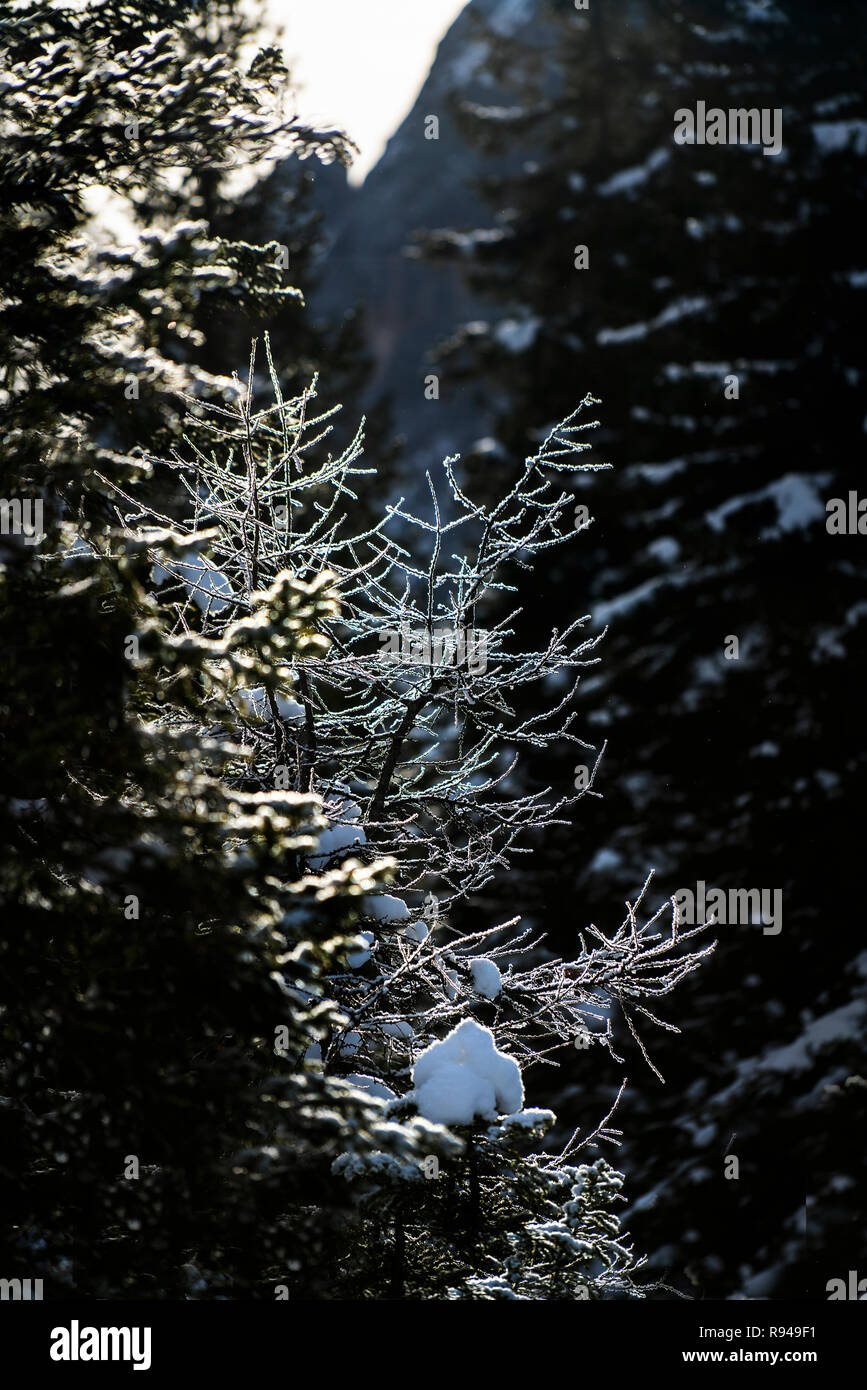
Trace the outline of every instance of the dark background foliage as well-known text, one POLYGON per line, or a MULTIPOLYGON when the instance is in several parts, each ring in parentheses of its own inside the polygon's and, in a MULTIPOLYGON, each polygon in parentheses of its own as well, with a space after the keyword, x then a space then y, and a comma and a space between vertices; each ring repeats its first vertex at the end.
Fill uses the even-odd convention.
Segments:
MULTIPOLYGON (((828 535, 824 502, 859 487, 864 443, 863 266, 865 125, 862 17, 851 3, 592 3, 587 14, 541 0, 522 6, 473 0, 445 38, 417 103, 360 191, 326 170, 319 191, 333 228, 321 302, 333 309, 361 288, 374 363, 370 399, 389 382, 410 461, 400 481, 407 489, 442 450, 461 450, 478 487, 587 390, 601 398, 595 452, 616 466, 575 495, 595 516, 590 543, 551 567, 526 609, 527 631, 588 612, 608 628, 599 669, 586 682, 584 734, 609 745, 599 783, 605 800, 586 804, 579 823, 541 844, 519 893, 557 951, 568 951, 587 920, 604 920, 652 865, 662 894, 697 884, 782 889, 783 930, 773 937, 756 925, 722 925, 716 963, 689 983, 672 1018, 684 1031, 653 1043, 664 1088, 631 1056, 623 1154, 633 1191, 651 1189, 631 1214, 631 1228, 675 1284, 698 1296, 825 1297, 825 1282, 863 1259, 864 959, 857 924, 860 886, 858 789, 865 766, 861 687, 865 626, 863 537, 828 535), (769 158, 756 148, 674 145, 673 111, 702 99, 710 106, 783 109, 783 154, 769 158), (573 269, 575 245, 589 247, 590 270, 573 269), (424 377, 439 374, 439 400, 424 399, 424 377), (724 1179, 725 1155, 739 1157, 740 1179, 724 1179), (440 140, 424 139, 428 114, 440 118, 440 140), (724 659, 727 636, 739 637, 739 660, 724 659), (738 376, 739 398, 725 399, 727 375, 738 376)), ((601 1097, 578 1060, 560 1075, 568 1102, 581 1115, 601 1097)), ((537 759, 524 768, 529 784, 563 786, 573 771, 563 760, 537 759)))

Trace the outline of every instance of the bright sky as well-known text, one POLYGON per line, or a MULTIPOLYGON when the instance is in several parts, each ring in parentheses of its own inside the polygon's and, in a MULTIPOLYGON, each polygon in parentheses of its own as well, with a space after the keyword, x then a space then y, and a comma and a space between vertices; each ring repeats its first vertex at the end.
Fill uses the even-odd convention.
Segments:
POLYGON ((387 140, 411 107, 429 69, 436 45, 468 0, 268 0, 270 13, 285 29, 285 47, 299 91, 298 110, 303 119, 318 120, 344 130, 362 150, 351 171, 351 181, 360 182, 381 154, 387 140))

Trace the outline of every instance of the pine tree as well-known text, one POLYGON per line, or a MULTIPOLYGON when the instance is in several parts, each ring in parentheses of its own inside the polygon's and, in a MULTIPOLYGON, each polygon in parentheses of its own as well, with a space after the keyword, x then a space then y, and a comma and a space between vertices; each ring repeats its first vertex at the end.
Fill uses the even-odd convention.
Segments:
MULTIPOLYGON (((4 930, 2 958, 4 1269, 45 1280, 47 1297, 269 1297, 288 1277, 328 1298, 322 1282, 329 1227, 340 1220, 342 1190, 329 1176, 329 1155, 382 1146, 413 1152, 412 1127, 377 1140, 376 1104, 298 1065, 298 1058, 339 1015, 323 993, 323 974, 353 928, 349 898, 374 885, 378 868, 331 874, 327 891, 290 873, 301 848, 313 849, 322 817, 311 795, 246 792, 220 774, 243 757, 217 730, 221 695, 215 671, 242 663, 237 626, 221 645, 189 634, 170 641, 141 583, 154 552, 172 564, 172 535, 150 535, 140 543, 120 534, 76 559, 10 554, 3 573, 4 761, 9 778, 2 805, 4 930), (200 709, 206 692, 210 730, 203 730, 200 709)), ((286 585, 258 615, 275 654, 316 648, 315 625, 330 605, 327 592, 286 585)), ((424 1132, 422 1153, 436 1148, 436 1137, 424 1132)), ((259 656, 264 679, 272 667, 259 656)))
MULTIPOLYGON (((191 630, 170 636, 146 587, 153 564, 181 562, 171 525, 145 536, 116 524, 118 499, 149 472, 143 453, 169 443, 181 422, 175 390, 194 385, 207 396, 216 383, 185 360, 203 303, 283 303, 296 295, 270 248, 212 237, 206 223, 185 217, 173 180, 189 163, 220 168, 240 149, 250 158, 297 143, 315 151, 319 139, 275 110, 271 85, 284 74, 276 53, 261 53, 242 72, 230 44, 204 52, 230 7, 108 1, 87 7, 17 3, 1 20, 5 156, 2 175, 0 326, 5 422, 0 629, 2 633, 2 939, 0 961, 3 1277, 42 1278, 46 1297, 272 1297, 291 1280, 310 1296, 331 1297, 326 1251, 346 1240, 345 1184, 329 1172, 333 1157, 371 1148, 406 1158, 452 1142, 424 1122, 382 1127, 380 1103, 298 1063, 324 1030, 341 1022, 321 983, 332 956, 357 929, 351 900, 377 884, 377 865, 332 874, 325 889, 293 872, 302 848, 313 848, 322 819, 312 795, 246 789, 242 752, 220 733, 221 672, 239 664, 238 630, 217 643, 191 630), (131 250, 96 249, 88 224, 88 189, 124 190, 143 225, 131 250)), ((329 593, 288 584, 259 612, 276 659, 315 648, 329 593)), ((146 496, 161 500, 166 487, 150 480, 146 496)), ((273 668, 256 653, 251 659, 270 680, 273 668)))
POLYGON ((192 360, 203 353, 202 321, 244 308, 273 313, 299 298, 281 244, 222 238, 205 221, 201 189, 240 163, 297 155, 343 156, 346 146, 334 132, 316 133, 282 111, 287 72, 277 49, 264 49, 242 63, 237 47, 247 35, 227 3, 194 4, 171 0, 147 0, 141 5, 103 0, 86 8, 24 0, 0 20, 5 156, 2 173, 0 323, 7 430, 6 466, 15 480, 37 489, 49 479, 54 490, 75 481, 74 510, 82 491, 100 490, 99 473, 118 479, 131 465, 125 454, 145 437, 155 450, 178 425, 172 390, 208 386, 207 372, 193 373, 192 360), (125 243, 98 245, 91 220, 96 198, 108 194, 125 199, 119 212, 130 220, 125 243))

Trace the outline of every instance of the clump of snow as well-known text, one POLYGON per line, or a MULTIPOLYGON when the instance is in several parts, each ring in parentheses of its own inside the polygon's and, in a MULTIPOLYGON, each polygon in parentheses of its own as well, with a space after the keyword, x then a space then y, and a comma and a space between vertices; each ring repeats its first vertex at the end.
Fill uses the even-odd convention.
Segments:
POLYGON ((370 932, 361 932, 358 937, 366 943, 365 947, 359 949, 348 953, 347 958, 348 965, 352 969, 358 969, 364 966, 371 957, 371 950, 374 940, 374 935, 370 932))
MULTIPOLYGON (((487 459, 507 459, 507 452, 503 444, 492 436, 485 436, 472 442, 470 452, 476 456, 483 456, 487 459)), ((427 737, 434 737, 432 731, 425 731, 427 737)))
POLYGON ((429 930, 426 924, 422 920, 414 923, 410 923, 407 927, 403 929, 402 935, 409 940, 419 945, 426 940, 429 934, 429 930))
POLYGON ((390 1154, 378 1150, 364 1155, 345 1153, 337 1157, 332 1163, 331 1172, 337 1176, 342 1176, 349 1181, 361 1177, 386 1178, 404 1181, 425 1181, 417 1163, 410 1160, 397 1158, 390 1154))
POLYGON ((508 1137, 510 1132, 523 1131, 541 1136, 555 1123, 556 1119, 555 1113, 548 1109, 534 1108, 528 1108, 504 1117, 498 1126, 492 1126, 488 1131, 488 1136, 493 1139, 508 1137))
POLYGON ((364 828, 358 824, 353 823, 360 810, 357 806, 348 803, 341 811, 344 821, 335 823, 320 833, 316 852, 309 857, 310 866, 315 869, 322 869, 332 855, 342 850, 367 843, 364 828))
POLYGON ((851 147, 856 154, 861 155, 867 153, 867 121, 856 119, 814 123, 812 129, 814 138, 822 153, 836 153, 851 147))
POLYGON ((350 1074, 344 1078, 348 1083, 352 1084, 355 1088, 384 1101, 391 1101, 397 1099, 396 1093, 382 1082, 367 1074, 350 1074))
POLYGON ((618 328, 603 328, 596 333, 596 341, 601 346, 637 340, 658 329, 678 320, 704 312, 710 306, 706 296, 683 296, 670 304, 652 319, 618 328))
POLYGON ((498 966, 492 961, 485 958, 475 958, 470 961, 470 968, 475 991, 489 999, 494 999, 502 991, 502 978, 498 966))
POLYGON ((380 1025, 381 1031, 390 1037, 399 1041, 410 1042, 414 1040, 415 1034, 411 1025, 407 1021, 399 1020, 395 1022, 384 1023, 380 1025))
POLYGON ((609 196, 625 193, 634 194, 650 177, 655 171, 667 163, 670 156, 668 149, 660 148, 655 151, 640 165, 621 170, 611 176, 603 183, 597 186, 597 193, 601 196, 609 196))
POLYGON ((668 481, 686 468, 686 461, 682 459, 676 459, 664 463, 639 465, 637 470, 642 477, 653 483, 663 483, 668 481))
POLYGON ((523 1107, 523 1087, 520 1069, 516 1061, 498 1050, 492 1033, 472 1019, 465 1019, 444 1039, 434 1043, 421 1054, 413 1068, 414 1098, 419 1114, 433 1123, 469 1125, 477 1118, 494 1119, 500 1114, 513 1114, 523 1107))
POLYGON ((789 23, 789 16, 770 0, 742 0, 745 18, 749 21, 759 23, 764 22, 789 23))
POLYGON ((671 587, 682 587, 691 581, 691 574, 670 571, 645 581, 632 590, 597 604, 593 615, 594 623, 602 627, 614 618, 619 618, 631 612, 654 597, 660 588, 671 587))
POLYGON ((647 546, 648 553, 664 564, 674 563, 680 555, 680 544, 672 537, 664 536, 656 539, 647 546))
POLYGON ((589 866, 589 872, 596 873, 604 873, 619 868, 622 863, 622 856, 616 851, 606 846, 598 850, 589 866))
POLYGON ((750 750, 750 756, 755 757, 775 757, 779 755, 780 751, 779 745, 770 740, 766 740, 750 750))
POLYGON ((788 533, 820 521, 824 523, 826 514, 822 489, 828 485, 832 475, 827 472, 808 476, 787 474, 754 493, 739 495, 706 514, 706 522, 718 533, 725 529, 727 517, 745 507, 766 500, 771 500, 777 505, 777 525, 763 529, 760 539, 776 539, 783 533, 788 533))
POLYGON ((484 120, 494 122, 508 122, 518 119, 527 114, 526 108, 519 106, 506 107, 501 105, 484 104, 468 101, 462 104, 467 113, 484 120))
POLYGON ((367 915, 383 923, 392 923, 407 920, 409 916, 409 911, 405 903, 400 899, 392 895, 383 894, 368 896, 364 900, 364 909, 367 915))
POLYGON ((502 320, 494 327, 493 334, 494 338, 511 353, 517 354, 525 351, 532 346, 536 338, 541 322, 540 318, 530 315, 523 318, 507 318, 502 320))

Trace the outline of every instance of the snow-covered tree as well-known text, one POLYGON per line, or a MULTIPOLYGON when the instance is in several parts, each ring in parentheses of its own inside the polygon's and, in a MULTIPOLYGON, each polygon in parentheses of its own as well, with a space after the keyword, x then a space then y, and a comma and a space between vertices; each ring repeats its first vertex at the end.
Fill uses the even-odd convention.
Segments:
MULTIPOLYGON (((203 693, 202 722, 236 738, 249 754, 236 785, 259 794, 277 788, 321 798, 329 827, 296 867, 324 892, 334 874, 384 861, 390 867, 390 892, 368 892, 361 901, 357 940, 327 981, 343 1022, 326 1021, 305 1065, 383 1100, 396 1125, 415 1115, 454 1131, 462 1150, 445 1165, 432 1153, 427 1167, 349 1153, 334 1166, 356 1195, 363 1234, 347 1252, 342 1274, 346 1296, 577 1297, 631 1289, 631 1261, 611 1211, 619 1183, 603 1162, 575 1167, 575 1155, 597 1137, 615 1138, 607 1115, 594 1135, 574 1135, 557 1158, 539 1144, 554 1116, 524 1105, 525 1077, 562 1056, 601 1047, 616 1056, 615 1025, 621 1016, 637 1038, 639 1021, 657 1022, 655 1001, 697 966, 710 948, 692 949, 693 931, 679 932, 670 905, 643 915, 642 895, 610 934, 588 926, 574 960, 554 959, 519 920, 476 920, 469 931, 451 924, 457 908, 471 918, 483 887, 588 794, 602 753, 572 732, 574 698, 583 668, 596 659, 580 618, 533 651, 514 642, 514 613, 487 623, 493 599, 520 590, 520 577, 576 536, 567 481, 584 468, 585 432, 594 428, 589 397, 506 479, 497 503, 480 507, 463 491, 454 460, 446 460, 439 485, 429 476, 432 521, 394 503, 379 522, 358 532, 354 505, 366 478, 360 430, 351 446, 334 454, 326 450, 331 412, 317 413, 315 385, 286 400, 266 342, 271 390, 260 403, 255 347, 247 375, 222 405, 188 400, 197 433, 169 459, 190 497, 189 513, 177 525, 188 549, 169 563, 155 555, 155 589, 179 639, 213 646, 216 659, 229 639, 238 657, 222 678, 237 713, 226 726, 226 707, 203 693), (522 748, 579 747, 590 766, 586 787, 565 797, 516 790, 513 770, 522 748), (328 648, 282 654, 274 645, 272 607, 296 586, 334 598, 319 627, 328 648), (535 689, 536 714, 515 715, 516 693, 535 689), (450 520, 439 502, 445 488, 450 520)), ((147 505, 123 513, 130 524, 163 520, 147 505)))

